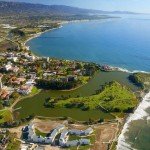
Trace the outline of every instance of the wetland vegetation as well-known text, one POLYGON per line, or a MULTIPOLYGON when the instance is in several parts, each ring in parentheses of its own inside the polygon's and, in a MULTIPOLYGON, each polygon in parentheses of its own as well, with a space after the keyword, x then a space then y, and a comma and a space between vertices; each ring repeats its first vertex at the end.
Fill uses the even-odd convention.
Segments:
MULTIPOLYGON (((97 95, 93 95, 95 94, 101 89, 103 88, 106 83, 116 80, 118 82, 116 86, 123 87, 119 84, 124 84, 124 85, 129 88, 133 90, 131 91, 135 91, 139 90, 139 88, 131 83, 128 79, 128 78, 130 74, 121 72, 99 72, 94 75, 92 79, 90 79, 88 83, 78 89, 73 90, 69 91, 61 91, 49 90, 47 91, 45 90, 31 98, 27 98, 23 100, 16 104, 15 108, 19 108, 21 107, 22 108, 14 112, 19 114, 18 116, 21 120, 21 118, 25 118, 32 114, 37 115, 35 116, 52 117, 64 117, 64 116, 73 118, 73 119, 81 121, 88 121, 90 117, 91 118, 96 120, 101 118, 102 119, 113 119, 114 117, 109 113, 100 109, 96 109, 84 111, 82 109, 78 108, 64 108, 66 107, 46 108, 44 105, 46 99, 50 97, 51 98, 58 99, 58 100, 62 99, 69 99, 67 98, 74 99, 72 98, 82 99, 85 97, 93 96, 100 97, 97 95), (33 109, 28 109, 31 108, 33 109)), ((130 100, 127 99, 131 96, 135 98, 130 90, 125 90, 124 95, 121 95, 122 89, 119 90, 121 91, 116 90, 116 91, 113 92, 117 94, 117 91, 118 91, 120 95, 119 98, 125 97, 125 99, 127 103, 129 102, 130 104, 130 100), (128 96, 128 92, 130 93, 128 96)), ((66 101, 64 100, 64 104, 67 100, 66 101)), ((62 101, 58 101, 59 103, 62 101)), ((107 102, 110 103, 112 102, 107 102)))

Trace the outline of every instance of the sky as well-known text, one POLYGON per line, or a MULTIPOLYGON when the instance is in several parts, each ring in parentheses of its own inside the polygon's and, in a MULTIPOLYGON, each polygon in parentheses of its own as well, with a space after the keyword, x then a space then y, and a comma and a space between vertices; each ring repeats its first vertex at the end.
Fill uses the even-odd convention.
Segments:
POLYGON ((78 7, 83 8, 102 10, 111 11, 128 11, 144 13, 150 13, 150 0, 1 0, 4 1, 11 1, 24 2, 37 3, 51 5, 65 5, 78 7))

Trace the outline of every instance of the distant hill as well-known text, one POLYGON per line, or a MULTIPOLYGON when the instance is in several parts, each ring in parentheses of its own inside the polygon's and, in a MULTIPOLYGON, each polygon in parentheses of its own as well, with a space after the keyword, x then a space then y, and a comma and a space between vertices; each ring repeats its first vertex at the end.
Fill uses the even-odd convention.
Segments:
POLYGON ((0 15, 4 15, 4 16, 12 14, 10 15, 14 15, 35 16, 54 16, 52 15, 58 16, 79 15, 96 14, 116 14, 121 13, 134 14, 131 12, 122 12, 118 11, 112 12, 97 10, 84 9, 73 7, 62 5, 51 5, 33 4, 29 3, 11 2, 5 2, 1 1, 0 4, 0 15))
POLYGON ((101 19, 110 18, 109 14, 135 14, 131 12, 123 12, 117 11, 111 12, 99 10, 84 9, 80 8, 73 7, 62 5, 48 5, 36 4, 28 3, 12 2, 0 1, 0 24, 4 23, 7 24, 19 24, 23 25, 32 24, 36 24, 43 21, 47 20, 58 21, 63 20, 67 21, 78 20, 88 20, 101 19))

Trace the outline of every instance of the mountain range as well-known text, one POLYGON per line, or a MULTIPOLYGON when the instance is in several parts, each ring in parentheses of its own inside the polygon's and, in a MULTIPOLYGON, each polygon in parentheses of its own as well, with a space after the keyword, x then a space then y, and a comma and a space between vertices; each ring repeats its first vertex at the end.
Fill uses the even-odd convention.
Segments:
POLYGON ((103 14, 134 14, 133 12, 119 11, 115 11, 111 12, 107 11, 97 10, 85 9, 73 7, 62 5, 50 5, 34 4, 30 3, 12 2, 8 2, 0 1, 0 16, 2 15, 6 16, 13 15, 36 16, 63 16, 80 15, 103 14))

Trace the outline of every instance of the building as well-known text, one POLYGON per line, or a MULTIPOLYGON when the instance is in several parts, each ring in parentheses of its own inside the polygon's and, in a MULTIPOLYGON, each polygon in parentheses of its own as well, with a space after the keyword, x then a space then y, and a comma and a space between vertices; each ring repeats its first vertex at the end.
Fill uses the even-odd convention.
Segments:
POLYGON ((7 57, 13 57, 15 55, 13 53, 9 53, 8 52, 7 57))
POLYGON ((12 68, 11 64, 6 64, 8 65, 5 65, 4 69, 7 71, 11 69, 12 68))
POLYGON ((16 73, 17 71, 18 73, 19 69, 16 65, 14 68, 13 66, 10 70, 16 73))
POLYGON ((64 147, 67 141, 69 132, 68 130, 64 130, 61 134, 59 141, 59 145, 62 147, 64 147))
POLYGON ((1 79, 2 79, 2 75, 0 73, 0 91, 1 91, 3 87, 1 79))
POLYGON ((62 132, 65 128, 66 130, 66 126, 62 124, 58 125, 55 129, 59 131, 60 132, 62 132))
POLYGON ((34 130, 34 126, 31 122, 28 126, 28 140, 32 140, 34 135, 35 135, 34 130))
POLYGON ((80 139, 79 141, 80 145, 90 145, 90 139, 80 139))
POLYGON ((71 135, 75 135, 80 136, 82 134, 82 130, 73 129, 69 131, 71 132, 70 133, 71 135))
POLYGON ((28 126, 26 126, 22 128, 23 133, 24 132, 27 132, 28 130, 28 126))
POLYGON ((49 57, 42 57, 42 61, 50 62, 49 61, 49 57))
POLYGON ((46 144, 50 144, 51 142, 51 138, 49 137, 45 137, 44 142, 46 144))
POLYGON ((67 147, 78 146, 79 145, 79 141, 78 140, 75 140, 71 141, 67 141, 66 145, 67 147))
POLYGON ((44 142, 44 138, 42 136, 38 136, 34 135, 32 140, 34 141, 32 142, 39 143, 43 143, 44 142))
POLYGON ((29 61, 34 61, 35 60, 35 56, 28 56, 25 58, 29 61))
POLYGON ((50 136, 50 143, 53 144, 56 136, 64 130, 66 129, 66 126, 64 125, 58 125, 52 132, 50 136))
POLYGON ((60 133, 55 129, 54 129, 51 134, 50 137, 50 143, 53 144, 55 140, 55 137, 60 133))
POLYGON ((31 93, 33 88, 33 85, 28 85, 24 84, 26 85, 22 85, 19 91, 20 94, 27 95, 31 93))
POLYGON ((11 56, 10 61, 16 62, 18 59, 17 57, 12 57, 11 56))
POLYGON ((35 84, 35 80, 31 79, 30 79, 24 84, 29 85, 34 85, 35 84))
POLYGON ((88 135, 92 134, 94 131, 92 128, 89 128, 83 131, 83 135, 87 136, 88 135))

